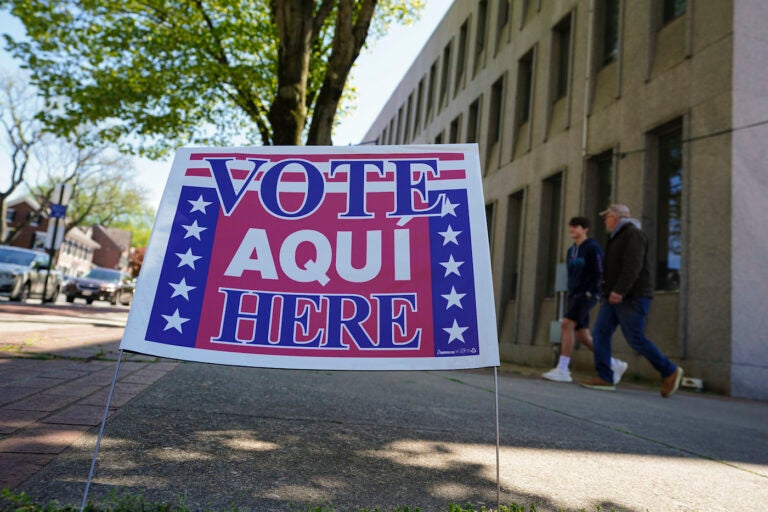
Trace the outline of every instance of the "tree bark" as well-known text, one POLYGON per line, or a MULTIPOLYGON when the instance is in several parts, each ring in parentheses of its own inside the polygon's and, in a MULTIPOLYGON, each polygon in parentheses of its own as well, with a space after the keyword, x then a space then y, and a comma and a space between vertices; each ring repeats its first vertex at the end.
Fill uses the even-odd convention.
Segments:
POLYGON ((340 0, 338 4, 337 17, 331 53, 326 74, 316 101, 307 140, 307 145, 331 145, 334 118, 338 108, 349 73, 364 44, 376 6, 378 0, 340 0))
POLYGON ((311 0, 272 0, 272 11, 280 40, 277 71, 278 77, 277 92, 268 115, 273 135, 273 143, 277 145, 300 145, 302 132, 307 119, 306 96, 306 87, 309 70, 311 43, 313 36, 315 2, 311 0))

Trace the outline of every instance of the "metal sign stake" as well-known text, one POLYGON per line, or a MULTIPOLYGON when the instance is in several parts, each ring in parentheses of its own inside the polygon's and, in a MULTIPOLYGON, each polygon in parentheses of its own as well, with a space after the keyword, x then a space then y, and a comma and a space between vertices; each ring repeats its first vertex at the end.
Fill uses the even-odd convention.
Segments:
POLYGON ((121 349, 119 353, 115 371, 105 407, 102 421, 93 455, 88 477, 80 510, 80 512, 83 512, 86 506, 90 486, 94 472, 95 466, 105 426, 109 410, 110 405, 118 376, 123 350, 121 349))

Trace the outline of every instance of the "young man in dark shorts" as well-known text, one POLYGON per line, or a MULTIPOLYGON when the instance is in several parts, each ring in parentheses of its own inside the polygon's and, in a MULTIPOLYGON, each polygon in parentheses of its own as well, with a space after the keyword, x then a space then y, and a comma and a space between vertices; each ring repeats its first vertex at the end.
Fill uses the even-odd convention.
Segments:
MULTIPOLYGON (((541 376, 545 379, 560 382, 572 382, 572 377, 569 368, 570 358, 576 339, 591 351, 593 351, 592 337, 589 330, 589 313, 600 297, 603 252, 600 246, 595 240, 588 237, 590 224, 586 217, 573 217, 569 222, 569 236, 575 241, 569 250, 567 260, 568 288, 566 313, 561 321, 561 350, 557 366, 541 376)), ((628 365, 623 361, 611 357, 611 365, 613 372, 614 384, 619 382, 628 365)))

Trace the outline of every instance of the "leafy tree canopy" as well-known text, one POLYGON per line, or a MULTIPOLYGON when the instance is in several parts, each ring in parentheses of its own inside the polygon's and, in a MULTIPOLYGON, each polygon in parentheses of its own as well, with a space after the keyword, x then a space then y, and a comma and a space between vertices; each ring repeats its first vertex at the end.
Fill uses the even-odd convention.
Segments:
POLYGON ((5 35, 7 48, 30 70, 33 82, 46 96, 47 108, 43 118, 48 127, 63 136, 82 125, 98 126, 97 138, 120 145, 122 150, 157 157, 183 144, 299 144, 330 144, 332 129, 351 67, 369 35, 382 35, 390 22, 410 23, 420 11, 424 0, 122 0, 0 0, 26 27, 27 37, 19 41, 5 35))

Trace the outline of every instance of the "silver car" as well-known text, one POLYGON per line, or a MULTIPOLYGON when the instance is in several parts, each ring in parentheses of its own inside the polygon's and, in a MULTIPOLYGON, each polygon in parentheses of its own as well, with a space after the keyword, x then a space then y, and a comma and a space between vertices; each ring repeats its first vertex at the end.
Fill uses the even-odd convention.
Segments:
POLYGON ((28 249, 6 246, 0 246, 0 296, 7 296, 10 300, 24 302, 29 298, 34 296, 42 298, 43 302, 55 302, 61 289, 62 280, 60 272, 52 271, 48 280, 45 297, 42 297, 46 276, 48 272, 49 258, 48 254, 28 249))

